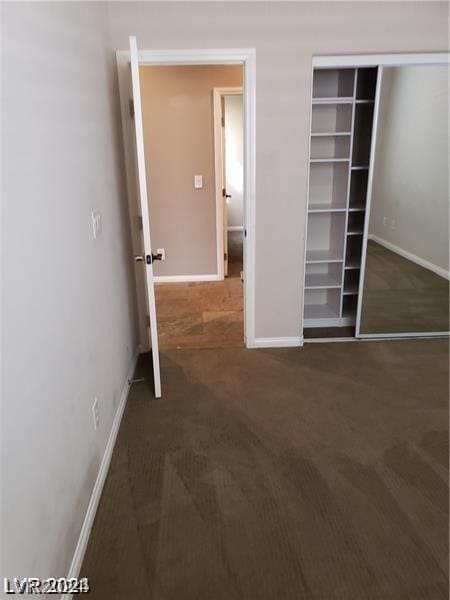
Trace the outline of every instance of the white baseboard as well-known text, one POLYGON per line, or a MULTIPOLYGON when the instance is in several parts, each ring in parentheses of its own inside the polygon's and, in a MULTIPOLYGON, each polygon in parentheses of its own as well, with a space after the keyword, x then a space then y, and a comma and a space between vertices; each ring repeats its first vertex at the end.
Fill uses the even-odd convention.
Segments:
POLYGON ((182 275, 160 276, 154 276, 154 283, 164 283, 187 282, 199 282, 216 281, 220 280, 219 274, 207 274, 205 275, 182 275))
POLYGON ((244 227, 242 226, 228 226, 227 229, 227 231, 233 232, 234 231, 243 231, 244 229, 244 227))
POLYGON ((428 261, 409 252, 374 234, 368 234, 368 239, 372 240, 386 248, 418 265, 423 267, 448 280, 450 280, 450 272, 428 261))
MULTIPOLYGON (((94 520, 107 474, 120 425, 127 399, 130 387, 129 381, 133 376, 139 354, 137 350, 130 364, 119 402, 113 422, 108 440, 87 509, 86 513, 68 575, 68 578, 76 578, 79 576, 94 520)), ((63 594, 60 600, 72 600, 73 594, 63 594)))
POLYGON ((303 337, 297 336, 292 337, 275 337, 255 338, 254 343, 254 348, 270 348, 293 347, 299 347, 303 346, 303 337))

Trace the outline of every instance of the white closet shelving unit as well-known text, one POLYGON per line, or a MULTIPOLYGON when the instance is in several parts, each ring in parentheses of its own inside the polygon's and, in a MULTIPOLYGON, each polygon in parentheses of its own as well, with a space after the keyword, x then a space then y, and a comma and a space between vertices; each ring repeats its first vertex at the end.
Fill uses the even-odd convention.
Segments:
POLYGON ((304 303, 304 327, 334 327, 354 325, 356 315, 367 190, 374 107, 377 78, 377 67, 358 68, 315 68, 313 74, 308 201, 304 303))

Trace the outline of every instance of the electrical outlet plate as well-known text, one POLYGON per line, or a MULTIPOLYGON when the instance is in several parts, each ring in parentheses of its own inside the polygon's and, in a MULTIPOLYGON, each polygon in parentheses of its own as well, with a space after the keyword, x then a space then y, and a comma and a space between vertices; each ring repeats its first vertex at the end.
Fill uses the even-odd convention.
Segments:
POLYGON ((100 418, 99 411, 98 398, 95 398, 92 407, 92 412, 94 425, 94 429, 97 430, 99 426, 100 418))

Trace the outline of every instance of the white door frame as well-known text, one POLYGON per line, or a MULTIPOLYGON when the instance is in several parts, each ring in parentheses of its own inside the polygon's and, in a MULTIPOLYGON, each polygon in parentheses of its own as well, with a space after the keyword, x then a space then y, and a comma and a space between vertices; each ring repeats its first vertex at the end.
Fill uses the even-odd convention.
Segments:
MULTIPOLYGON (((217 250, 217 267, 219 279, 223 280, 225 276, 224 269, 224 230, 223 205, 224 201, 222 192, 224 173, 223 174, 224 156, 224 146, 222 136, 222 123, 221 125, 222 109, 221 102, 223 97, 229 95, 243 95, 243 87, 215 87, 213 90, 213 110, 214 132, 214 154, 215 176, 216 212, 216 228, 217 250)), ((245 206, 245 197, 244 199, 244 208, 245 206)))
MULTIPOLYGON (((244 240, 244 337, 246 347, 255 347, 255 202, 256 180, 256 101, 256 53, 254 48, 236 49, 139 50, 139 65, 179 65, 234 64, 243 65, 244 75, 243 95, 244 103, 244 229, 246 233, 244 240)), ((126 120, 123 126, 127 176, 127 187, 130 204, 133 207, 133 192, 131 178, 133 166, 129 155, 130 149, 128 132, 131 131, 131 120, 128 107, 127 82, 130 59, 129 50, 116 51, 116 55, 121 101, 122 120, 126 120)), ((141 324, 143 318, 139 315, 141 324)))

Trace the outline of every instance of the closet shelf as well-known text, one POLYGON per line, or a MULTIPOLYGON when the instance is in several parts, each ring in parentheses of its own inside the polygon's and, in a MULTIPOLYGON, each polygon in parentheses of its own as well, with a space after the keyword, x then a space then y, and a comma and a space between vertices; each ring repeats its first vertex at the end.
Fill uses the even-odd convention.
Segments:
POLYGON ((338 212, 346 212, 346 207, 333 205, 334 204, 317 204, 313 203, 309 204, 308 213, 317 213, 338 212))
POLYGON ((330 131, 331 132, 311 132, 311 136, 314 137, 328 137, 335 136, 333 137, 344 136, 351 136, 351 131, 338 131, 334 132, 330 131))
POLYGON ((341 288, 341 281, 331 275, 326 273, 320 274, 312 274, 306 274, 305 279, 305 289, 320 289, 341 288))
POLYGON ((351 166, 351 169, 354 170, 368 170, 369 168, 369 166, 367 165, 359 166, 355 165, 357 166, 351 166))
POLYGON ((348 158, 312 158, 311 160, 310 158, 310 163, 343 163, 347 162, 348 163, 350 159, 348 158))
POLYGON ((352 212, 365 211, 365 207, 364 205, 360 205, 358 206, 350 206, 348 210, 350 211, 348 212, 352 212))
POLYGON ((358 99, 354 102, 356 102, 356 104, 373 104, 374 102, 374 100, 372 99, 358 99))
POLYGON ((334 250, 327 249, 325 250, 307 250, 306 255, 306 263, 328 263, 335 262, 342 263, 344 258, 340 255, 334 250))
POLYGON ((312 101, 313 105, 322 104, 353 104, 355 98, 351 97, 327 97, 325 98, 313 98, 312 101))

